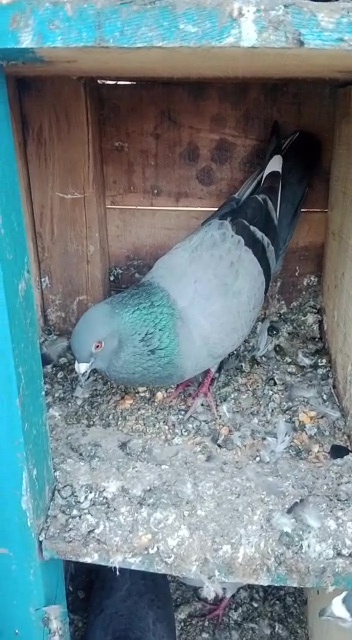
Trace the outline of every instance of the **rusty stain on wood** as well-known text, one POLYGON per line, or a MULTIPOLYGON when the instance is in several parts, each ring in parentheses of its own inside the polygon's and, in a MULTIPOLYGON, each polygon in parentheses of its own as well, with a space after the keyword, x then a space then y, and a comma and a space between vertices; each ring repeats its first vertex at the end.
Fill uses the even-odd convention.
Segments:
POLYGON ((70 329, 89 304, 97 301, 107 294, 108 284, 108 257, 103 174, 100 150, 100 135, 96 86, 65 78, 52 78, 20 82, 30 179, 34 208, 34 213, 41 270, 46 319, 55 329, 63 331, 70 329))

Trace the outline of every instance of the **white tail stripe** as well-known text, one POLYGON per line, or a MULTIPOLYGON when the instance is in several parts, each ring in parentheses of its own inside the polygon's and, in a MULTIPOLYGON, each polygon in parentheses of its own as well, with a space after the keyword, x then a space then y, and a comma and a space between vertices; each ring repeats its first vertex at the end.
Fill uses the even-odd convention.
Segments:
POLYGON ((278 155, 273 156, 267 165, 263 174, 262 183, 262 185, 267 175, 272 172, 278 172, 282 173, 282 169, 283 159, 281 154, 276 154, 278 155))
POLYGON ((341 594, 333 599, 330 606, 331 606, 331 610, 334 615, 339 618, 346 620, 350 620, 351 617, 349 613, 344 604, 343 599, 346 595, 346 591, 341 594))

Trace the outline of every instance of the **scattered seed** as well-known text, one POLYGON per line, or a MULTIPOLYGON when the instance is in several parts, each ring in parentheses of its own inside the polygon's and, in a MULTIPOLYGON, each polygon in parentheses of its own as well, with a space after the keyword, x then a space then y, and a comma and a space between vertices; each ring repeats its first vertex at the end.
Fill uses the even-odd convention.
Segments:
POLYGON ((134 400, 131 396, 127 395, 126 395, 118 402, 118 406, 123 409, 129 408, 133 405, 134 401, 134 400))
POLYGON ((164 399, 164 395, 163 392, 159 391, 157 391, 155 395, 155 402, 160 403, 164 399))

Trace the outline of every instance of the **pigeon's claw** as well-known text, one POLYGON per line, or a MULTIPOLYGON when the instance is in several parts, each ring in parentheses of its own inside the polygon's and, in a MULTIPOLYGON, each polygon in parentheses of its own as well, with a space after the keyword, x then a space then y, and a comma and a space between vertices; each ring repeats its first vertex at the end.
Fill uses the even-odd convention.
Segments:
POLYGON ((189 379, 177 385, 173 392, 168 393, 167 397, 166 398, 167 402, 171 402, 177 398, 177 397, 183 393, 183 391, 192 385, 192 379, 189 379))
POLYGON ((217 418, 217 412, 216 405, 211 388, 213 383, 214 377, 214 371, 211 369, 209 369, 203 381, 200 385, 196 392, 193 394, 192 399, 193 401, 190 408, 186 414, 184 419, 187 420, 194 413, 201 402, 203 398, 205 398, 215 418, 217 418))
POLYGON ((215 605, 208 605, 208 611, 205 615, 206 620, 217 620, 218 624, 222 622, 225 612, 229 605, 231 598, 229 597, 224 597, 220 602, 215 605))

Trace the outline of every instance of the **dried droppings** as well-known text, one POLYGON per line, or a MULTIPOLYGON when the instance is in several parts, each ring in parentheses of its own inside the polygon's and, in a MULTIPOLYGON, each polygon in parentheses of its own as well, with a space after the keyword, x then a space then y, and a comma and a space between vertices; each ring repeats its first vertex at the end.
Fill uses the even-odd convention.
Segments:
MULTIPOLYGON (((297 302, 288 309, 282 302, 275 307, 275 322, 280 332, 271 338, 273 345, 278 339, 286 355, 280 358, 271 347, 258 359, 251 358, 258 340, 257 326, 235 354, 236 365, 229 369, 223 368, 217 379, 214 391, 218 412, 218 420, 204 405, 185 423, 188 392, 171 403, 155 401, 156 393, 166 391, 158 388, 142 391, 114 384, 96 372, 91 373, 93 384, 88 398, 75 398, 72 393, 78 383, 72 355, 68 352, 64 362, 45 368, 44 376, 57 487, 42 536, 44 551, 60 557, 76 557, 87 563, 98 559, 110 564, 132 561, 136 567, 182 575, 199 573, 231 582, 247 580, 264 584, 283 574, 289 581, 308 586, 319 582, 332 583, 335 575, 352 573, 351 501, 338 499, 349 493, 345 488, 352 471, 352 455, 333 462, 325 453, 334 442, 348 444, 348 431, 333 393, 333 381, 327 352, 319 341, 320 312, 320 300, 317 283, 311 280, 297 302), (282 513, 301 496, 309 496, 321 515, 322 525, 316 530, 301 520, 290 533, 273 524, 274 513, 282 513), (304 367, 297 363, 297 352, 313 354, 319 350, 319 364, 304 367), (149 533, 154 537, 150 546, 141 546, 140 537, 149 533), (328 522, 339 522, 333 536, 328 522), (322 414, 314 402, 330 409, 322 414), (68 485, 74 489, 66 495, 62 488, 68 485), (304 412, 304 422, 298 418, 304 412)), ((280 637, 273 628, 271 636, 280 637)))

